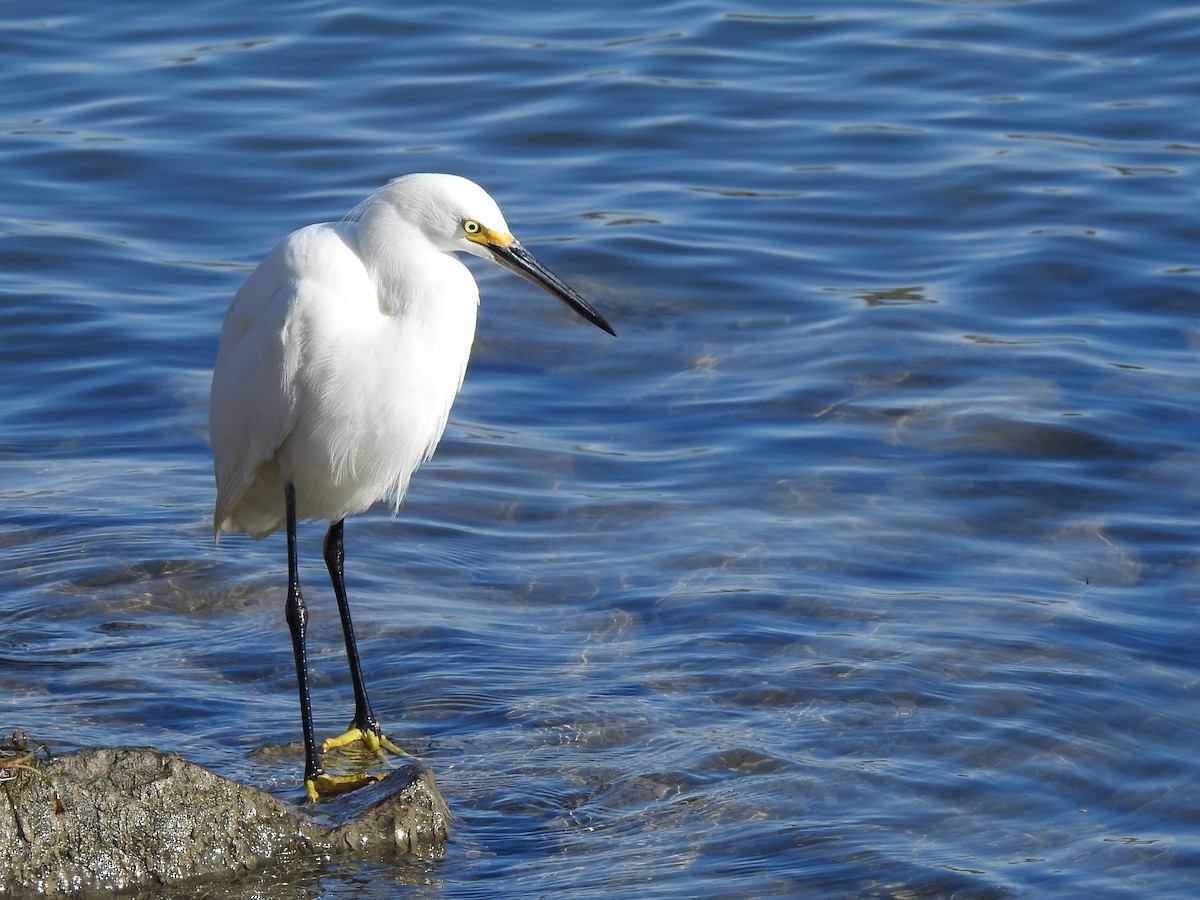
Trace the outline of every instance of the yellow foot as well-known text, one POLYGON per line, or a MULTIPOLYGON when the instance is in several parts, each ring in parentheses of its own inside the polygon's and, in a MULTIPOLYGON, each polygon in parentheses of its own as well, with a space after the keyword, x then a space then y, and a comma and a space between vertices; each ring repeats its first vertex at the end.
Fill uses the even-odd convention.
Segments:
POLYGON ((321 751, 325 752, 359 742, 363 744, 370 752, 377 753, 384 750, 400 755, 408 755, 403 749, 393 743, 384 735, 369 729, 364 730, 352 724, 344 734, 325 740, 321 746, 321 751))
POLYGON ((376 775, 364 773, 346 776, 333 776, 322 772, 314 778, 306 779, 305 784, 306 791, 309 801, 314 803, 323 799, 327 799, 381 781, 387 774, 376 775))

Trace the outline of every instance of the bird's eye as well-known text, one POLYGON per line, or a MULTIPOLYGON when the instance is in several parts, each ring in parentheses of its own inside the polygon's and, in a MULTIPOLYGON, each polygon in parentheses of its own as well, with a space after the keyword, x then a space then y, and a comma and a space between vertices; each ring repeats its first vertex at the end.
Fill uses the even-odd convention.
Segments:
POLYGON ((478 221, 468 219, 463 222, 463 226, 464 232, 468 235, 472 235, 480 233, 482 229, 482 227, 478 221))

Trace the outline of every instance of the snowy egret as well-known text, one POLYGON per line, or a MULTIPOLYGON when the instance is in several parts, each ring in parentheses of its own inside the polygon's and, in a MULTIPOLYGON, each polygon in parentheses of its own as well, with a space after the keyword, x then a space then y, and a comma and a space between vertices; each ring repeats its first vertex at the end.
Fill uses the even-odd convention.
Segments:
POLYGON ((588 321, 615 335, 607 321, 579 294, 534 259, 512 235, 497 204, 481 187, 463 178, 435 173, 400 177, 369 196, 346 221, 301 227, 276 246, 235 294, 223 324, 210 397, 210 431, 217 488, 213 533, 247 533, 259 539, 287 526, 288 584, 285 611, 294 649, 305 750, 305 786, 311 801, 374 780, 372 776, 331 776, 322 770, 314 737, 307 674, 305 635, 307 615, 298 580, 295 522, 313 517, 329 521, 323 552, 340 612, 355 700, 355 715, 346 733, 322 743, 321 751, 360 741, 371 750, 392 749, 372 711, 363 680, 343 578, 343 526, 345 517, 387 497, 397 511, 413 472, 436 448, 465 374, 476 325, 478 288, 467 267, 452 254, 463 252, 494 261, 556 296, 588 321))

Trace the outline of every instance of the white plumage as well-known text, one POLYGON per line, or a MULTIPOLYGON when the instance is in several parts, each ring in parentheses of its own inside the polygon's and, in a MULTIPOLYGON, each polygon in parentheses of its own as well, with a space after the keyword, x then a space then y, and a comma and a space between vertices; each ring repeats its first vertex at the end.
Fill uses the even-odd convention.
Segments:
POLYGON ((223 325, 210 398, 210 429, 217 487, 213 534, 244 532, 260 538, 288 525, 289 567, 288 619, 295 651, 306 746, 306 781, 310 798, 335 788, 318 764, 312 731, 305 666, 304 629, 307 616, 300 594, 295 558, 295 521, 313 517, 330 521, 325 556, 341 611, 358 708, 349 732, 337 741, 363 739, 375 750, 384 741, 362 683, 342 577, 342 520, 386 497, 398 508, 414 470, 435 451, 463 380, 477 324, 478 290, 471 273, 453 254, 463 251, 496 262, 554 294, 594 324, 613 334, 611 327, 581 296, 534 260, 512 236, 498 206, 480 186, 454 175, 416 174, 394 180, 363 202, 348 220, 302 227, 278 244, 235 294, 223 325))
POLYGON ((246 532, 261 538, 284 525, 283 485, 294 481, 298 517, 337 521, 387 496, 398 506, 413 470, 434 451, 464 376, 475 331, 478 292, 470 271, 448 251, 480 247, 453 234, 467 218, 503 235, 509 230, 496 204, 477 186, 453 176, 410 176, 387 185, 362 207, 360 220, 313 225, 296 231, 280 243, 237 292, 223 326, 211 397, 210 424, 218 488, 214 532, 246 532), (456 211, 430 206, 432 192, 450 187, 461 205, 456 211))

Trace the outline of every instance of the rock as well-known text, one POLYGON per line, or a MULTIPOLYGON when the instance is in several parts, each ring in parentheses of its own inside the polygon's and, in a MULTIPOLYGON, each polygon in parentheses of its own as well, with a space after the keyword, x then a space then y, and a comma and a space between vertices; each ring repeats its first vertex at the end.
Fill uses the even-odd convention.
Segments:
POLYGON ((303 858, 381 852, 428 857, 440 856, 448 836, 449 812, 430 771, 419 765, 403 766, 378 783, 318 806, 321 822, 315 820, 307 807, 297 808, 260 789, 229 781, 179 756, 152 749, 100 748, 79 751, 50 760, 27 759, 30 768, 12 765, 14 757, 6 757, 0 772, 0 806, 0 894, 122 890, 137 886, 175 884, 192 878, 235 878, 251 869, 303 858))

